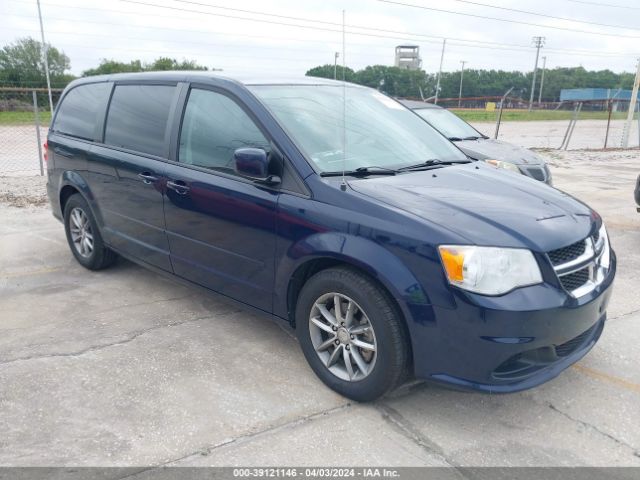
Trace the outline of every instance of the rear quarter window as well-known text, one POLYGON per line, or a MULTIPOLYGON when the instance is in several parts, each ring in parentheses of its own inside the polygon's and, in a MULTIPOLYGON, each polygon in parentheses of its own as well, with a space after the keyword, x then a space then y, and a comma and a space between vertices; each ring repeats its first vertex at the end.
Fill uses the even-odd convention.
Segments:
POLYGON ((79 85, 68 92, 64 97, 59 107, 53 127, 53 131, 88 140, 96 140, 96 126, 99 120, 99 116, 103 115, 112 84, 106 83, 89 84, 79 85))
POLYGON ((156 85, 116 85, 108 111, 105 132, 105 144, 128 149, 157 156, 164 156, 165 135, 171 107, 176 90, 176 86, 156 85))

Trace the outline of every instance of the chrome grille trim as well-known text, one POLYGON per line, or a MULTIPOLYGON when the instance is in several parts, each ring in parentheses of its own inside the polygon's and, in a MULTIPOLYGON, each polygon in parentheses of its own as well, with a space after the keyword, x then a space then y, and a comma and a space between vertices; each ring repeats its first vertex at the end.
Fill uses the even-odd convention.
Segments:
POLYGON ((583 296, 589 293, 602 283, 606 275, 606 270, 601 264, 601 260, 604 254, 610 247, 609 243, 602 237, 597 234, 592 237, 589 237, 584 240, 585 249, 583 254, 576 258, 561 264, 553 265, 548 253, 547 256, 552 265, 560 283, 569 294, 576 298, 583 296), (587 280, 581 285, 569 290, 564 283, 571 283, 567 277, 567 282, 563 282, 563 278, 581 271, 588 269, 587 280))

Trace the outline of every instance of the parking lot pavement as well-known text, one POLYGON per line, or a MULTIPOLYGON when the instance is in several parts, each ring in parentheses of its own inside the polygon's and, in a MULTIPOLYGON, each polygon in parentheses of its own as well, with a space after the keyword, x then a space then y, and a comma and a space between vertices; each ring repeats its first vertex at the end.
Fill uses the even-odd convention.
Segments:
POLYGON ((531 391, 500 396, 458 392, 419 382, 370 405, 353 404, 324 387, 309 369, 290 330, 165 279, 123 260, 113 269, 97 273, 86 271, 74 261, 67 247, 62 227, 46 208, 0 205, 0 465, 337 465, 561 465, 640 465, 640 262, 640 226, 628 186, 634 176, 630 157, 568 158, 563 154, 552 159, 555 184, 592 204, 604 214, 619 260, 619 274, 602 339, 588 356, 554 380, 531 391))

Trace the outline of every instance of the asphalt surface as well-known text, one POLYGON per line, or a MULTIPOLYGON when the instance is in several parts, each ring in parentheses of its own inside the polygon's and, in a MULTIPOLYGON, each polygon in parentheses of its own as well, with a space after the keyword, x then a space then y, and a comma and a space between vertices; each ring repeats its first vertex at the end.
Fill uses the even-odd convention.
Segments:
POLYGON ((354 404, 325 388, 308 367, 290 330, 162 278, 124 260, 113 268, 96 274, 80 267, 69 253, 62 227, 45 207, 0 205, 0 466, 250 465, 523 466, 640 466, 640 219, 632 204, 633 181, 639 170, 634 152, 622 155, 596 154, 552 157, 556 185, 593 205, 604 217, 619 258, 619 273, 603 337, 588 356, 553 381, 530 391, 503 396, 458 392, 423 383, 412 384, 372 404, 354 404))

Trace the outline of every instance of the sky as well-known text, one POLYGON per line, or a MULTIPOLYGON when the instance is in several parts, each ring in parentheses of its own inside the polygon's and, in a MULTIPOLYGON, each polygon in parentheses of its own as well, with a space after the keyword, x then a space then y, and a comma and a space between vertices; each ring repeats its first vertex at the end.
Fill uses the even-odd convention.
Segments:
MULTIPOLYGON (((339 64, 343 62, 342 27, 343 9, 345 18, 345 58, 347 66, 357 70, 373 64, 393 65, 395 45, 412 44, 420 47, 424 70, 433 74, 439 68, 443 38, 448 38, 443 61, 443 71, 458 71, 463 60, 466 68, 532 71, 535 58, 532 36, 544 36, 546 41, 539 56, 546 56, 547 68, 581 66, 587 69, 610 69, 616 72, 635 70, 640 51, 640 4, 635 0, 602 0, 607 4, 617 4, 618 8, 598 5, 598 0, 420 0, 267 0, 40 0, 46 40, 69 55, 72 74, 80 75, 83 70, 97 66, 102 59, 151 61, 160 56, 192 60, 231 76, 299 76, 318 64, 333 64, 336 52, 340 53, 339 64), (509 8, 538 14, 515 12, 509 8)), ((0 46, 26 36, 40 39, 36 0, 0 0, 0 46)))

